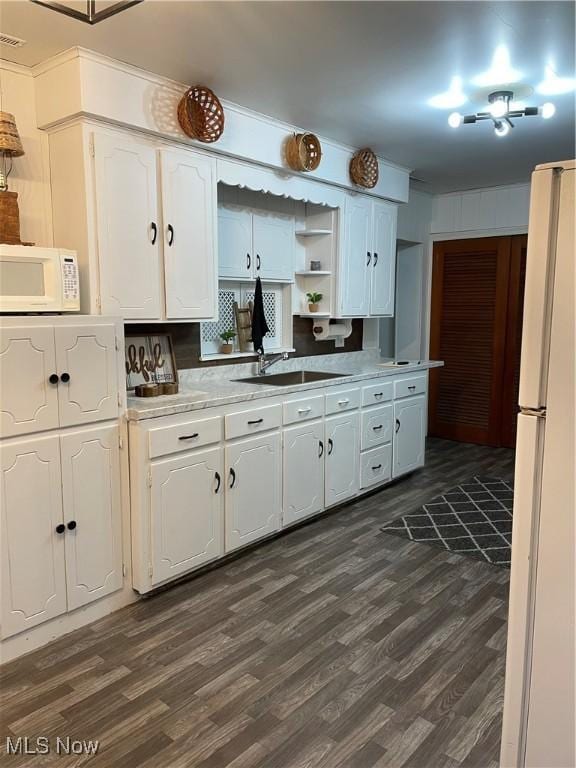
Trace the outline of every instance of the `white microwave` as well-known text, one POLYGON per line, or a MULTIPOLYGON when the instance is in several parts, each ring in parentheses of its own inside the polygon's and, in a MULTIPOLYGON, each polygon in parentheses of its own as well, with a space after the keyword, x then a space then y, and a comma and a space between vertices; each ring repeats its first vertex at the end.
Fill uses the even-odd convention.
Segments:
POLYGON ((78 312, 80 308, 80 291, 77 258, 75 252, 66 250, 30 246, 0 245, 0 313, 5 313, 78 312))

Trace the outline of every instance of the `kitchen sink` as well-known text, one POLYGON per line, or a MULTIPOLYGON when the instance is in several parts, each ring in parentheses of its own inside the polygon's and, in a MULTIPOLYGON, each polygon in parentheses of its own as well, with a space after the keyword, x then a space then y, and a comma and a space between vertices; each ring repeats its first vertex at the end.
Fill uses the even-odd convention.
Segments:
POLYGON ((268 374, 234 380, 239 382, 278 386, 287 386, 297 384, 302 384, 343 377, 350 374, 329 373, 318 371, 301 371, 296 371, 274 374, 268 374))

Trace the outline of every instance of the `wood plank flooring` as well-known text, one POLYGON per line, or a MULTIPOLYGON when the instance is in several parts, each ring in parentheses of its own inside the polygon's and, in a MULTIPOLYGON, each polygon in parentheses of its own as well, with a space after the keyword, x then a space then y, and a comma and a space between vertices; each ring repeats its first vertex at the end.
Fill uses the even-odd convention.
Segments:
POLYGON ((421 768, 497 767, 503 694, 508 578, 507 570, 381 533, 380 525, 396 516, 412 511, 438 493, 476 474, 512 478, 513 451, 430 440, 426 468, 401 481, 247 553, 224 566, 96 622, 0 669, 2 724, 0 763, 4 766, 71 766, 165 768, 421 768), (96 756, 6 755, 5 736, 49 737, 53 746, 57 737, 100 741, 96 756))

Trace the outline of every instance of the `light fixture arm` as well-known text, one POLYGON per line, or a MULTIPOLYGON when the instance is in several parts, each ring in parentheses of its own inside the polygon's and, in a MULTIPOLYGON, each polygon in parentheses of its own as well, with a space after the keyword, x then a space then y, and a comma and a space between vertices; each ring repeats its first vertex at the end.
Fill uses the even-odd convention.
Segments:
POLYGON ((96 0, 86 0, 86 12, 79 11, 54 0, 29 0, 32 2, 89 24, 93 25, 144 1, 142 0, 119 0, 116 2, 100 11, 96 11, 96 0))

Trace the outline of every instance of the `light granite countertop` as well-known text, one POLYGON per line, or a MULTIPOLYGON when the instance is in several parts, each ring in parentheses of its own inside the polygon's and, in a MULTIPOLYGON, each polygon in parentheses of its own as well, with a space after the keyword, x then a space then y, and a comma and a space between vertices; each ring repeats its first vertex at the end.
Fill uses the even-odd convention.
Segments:
POLYGON ((126 415, 129 420, 136 421, 194 411, 219 406, 333 386, 339 386, 372 379, 426 370, 431 368, 443 366, 443 362, 426 360, 401 366, 390 365, 391 361, 379 358, 373 351, 294 358, 276 364, 268 373, 272 374, 301 370, 312 370, 343 374, 340 378, 283 386, 239 382, 234 379, 255 375, 254 363, 184 370, 179 372, 180 392, 176 395, 146 399, 129 396, 126 415))

